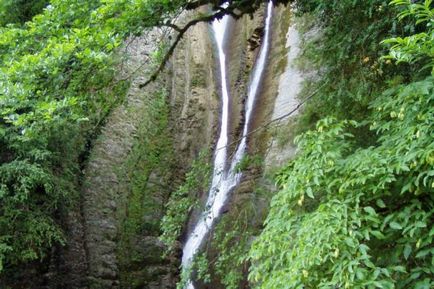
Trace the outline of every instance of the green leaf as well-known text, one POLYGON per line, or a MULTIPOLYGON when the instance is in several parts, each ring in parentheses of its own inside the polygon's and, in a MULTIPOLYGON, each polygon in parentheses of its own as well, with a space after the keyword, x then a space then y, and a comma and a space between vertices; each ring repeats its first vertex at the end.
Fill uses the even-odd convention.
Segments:
POLYGON ((426 227, 426 223, 421 221, 419 221, 415 223, 415 227, 421 228, 425 228, 426 227))
POLYGON ((385 237, 383 233, 379 231, 375 230, 374 230, 370 232, 372 233, 371 234, 375 236, 376 238, 381 240, 385 239, 385 237))
POLYGON ((357 279, 362 280, 366 279, 365 278, 365 270, 363 269, 357 269, 355 273, 356 273, 356 275, 357 279))
POLYGON ((410 244, 406 244, 404 248, 403 254, 404 252, 404 258, 407 260, 410 255, 412 251, 412 248, 410 244))
POLYGON ((386 206, 383 200, 381 199, 377 199, 376 203, 378 207, 383 208, 387 207, 386 206))
POLYGON ((424 280, 418 281, 415 285, 414 289, 429 289, 433 288, 431 286, 431 282, 429 278, 425 278, 424 280))
POLYGON ((307 195, 311 198, 314 199, 314 197, 313 192, 311 187, 308 187, 306 191, 307 195))
POLYGON ((434 249, 426 249, 424 250, 419 251, 416 255, 416 258, 423 258, 429 254, 430 254, 432 250, 434 250, 434 249))
POLYGON ((406 271, 404 266, 394 266, 392 269, 397 272, 406 273, 408 272, 406 271))
POLYGON ((355 246, 354 240, 351 238, 345 238, 345 240, 344 240, 346 244, 350 247, 354 248, 355 246))
POLYGON ((390 222, 389 226, 393 229, 397 230, 401 230, 402 228, 402 226, 398 223, 394 221, 390 222))
POLYGON ((376 213, 374 209, 372 207, 368 206, 366 207, 364 207, 364 211, 366 212, 370 215, 376 215, 376 213))

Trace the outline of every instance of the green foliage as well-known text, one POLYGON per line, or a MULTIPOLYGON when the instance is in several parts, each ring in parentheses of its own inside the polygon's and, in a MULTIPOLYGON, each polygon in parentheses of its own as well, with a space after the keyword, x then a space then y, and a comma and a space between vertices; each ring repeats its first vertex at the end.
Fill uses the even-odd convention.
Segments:
POLYGON ((207 258, 205 254, 200 254, 196 256, 195 256, 192 268, 193 271, 197 272, 197 279, 202 281, 205 283, 210 283, 211 279, 211 278, 208 268, 209 270, 209 263, 207 258))
MULTIPOLYGON (((0 267, 16 264, 43 257, 45 252, 55 243, 63 243, 58 214, 60 210, 66 210, 75 197, 83 163, 91 138, 98 132, 98 127, 112 108, 122 100, 128 83, 114 80, 116 63, 115 51, 126 37, 158 24, 181 6, 186 1, 136 1, 114 0, 101 1, 93 0, 53 0, 41 13, 22 25, 9 25, 0 28, 0 230, 0 267)), ((38 1, 2 1, 1 13, 6 13, 16 5, 25 5, 33 3, 31 7, 36 9, 38 1)), ((30 16, 23 9, 26 19, 16 21, 27 21, 30 16)), ((16 22, 12 20, 2 19, 8 22, 16 22)))
MULTIPOLYGON (((418 33, 404 38, 398 37, 388 39, 382 42, 391 45, 390 54, 384 57, 386 59, 395 59, 397 63, 406 62, 416 62, 425 60, 429 60, 425 67, 434 68, 434 10, 432 0, 425 0, 424 3, 412 3, 412 1, 400 0, 395 0, 390 3, 397 5, 402 5, 407 7, 399 15, 399 19, 402 20, 406 18, 414 18, 417 25, 426 25, 427 32, 418 33)), ((434 74, 434 70, 430 71, 434 74)))
POLYGON ((185 268, 184 266, 181 270, 180 281, 176 285, 176 289, 181 289, 186 288, 187 284, 191 277, 193 272, 197 273, 196 279, 201 281, 205 283, 210 283, 211 281, 210 268, 207 256, 202 253, 200 254, 196 254, 193 260, 189 266, 185 268))
POLYGON ((192 275, 193 271, 196 275, 195 276, 195 280, 199 280, 206 284, 211 282, 210 265, 207 257, 205 253, 201 253, 195 255, 193 260, 189 266, 189 267, 181 269, 180 281, 176 285, 176 289, 181 289, 185 288, 192 275))
POLYGON ((185 226, 191 211, 194 207, 198 205, 197 200, 203 193, 208 190, 210 178, 211 167, 209 163, 209 153, 203 150, 192 164, 190 170, 186 175, 184 183, 178 187, 178 189, 171 194, 166 206, 166 213, 161 222, 161 227, 162 233, 160 238, 170 251, 174 249, 176 241, 180 236, 185 226))
POLYGON ((250 248, 252 236, 259 233, 258 226, 252 222, 262 223, 263 217, 258 214, 258 209, 257 204, 262 202, 259 198, 253 197, 253 198, 243 202, 240 208, 232 208, 231 212, 224 215, 216 227, 212 244, 218 252, 212 267, 226 289, 233 289, 240 288, 240 284, 245 278, 248 267, 247 255, 250 248))
POLYGON ((16 137, 10 135, 2 148, 2 163, 0 167, 0 203, 1 207, 0 216, 0 246, 9 250, 2 250, 0 259, 8 264, 16 264, 22 261, 26 261, 44 257, 45 253, 55 242, 63 243, 63 235, 59 225, 52 217, 61 209, 65 209, 76 196, 76 177, 79 169, 78 163, 73 161, 78 160, 78 152, 73 149, 83 146, 77 136, 77 128, 65 125, 55 128, 47 127, 45 138, 41 138, 37 141, 20 142, 16 137), (61 142, 61 138, 73 140, 69 142, 61 142), (66 159, 64 155, 70 155, 66 159))
POLYGON ((259 155, 249 155, 247 154, 242 157, 242 158, 236 165, 234 169, 235 171, 240 172, 245 171, 250 168, 258 168, 262 167, 263 163, 263 158, 259 155))
POLYGON ((266 222, 266 227, 252 249, 251 257, 255 265, 250 276, 262 288, 329 288, 335 286, 350 288, 417 288, 432 274, 431 259, 433 253, 431 247, 433 236, 428 224, 432 221, 434 201, 432 197, 434 148, 432 140, 433 122, 434 83, 431 77, 422 83, 418 82, 403 88, 393 95, 397 101, 390 102, 390 94, 386 92, 376 105, 381 104, 381 113, 375 114, 372 124, 377 133, 381 135, 378 146, 362 149, 354 148, 348 127, 358 124, 353 122, 339 122, 328 119, 319 122, 316 131, 308 132, 297 140, 303 150, 296 160, 284 170, 278 179, 282 189, 273 200, 270 213, 266 222), (406 113, 398 119, 389 117, 404 104, 411 113, 406 113))
MULTIPOLYGON (((388 89, 370 103, 369 113, 362 122, 326 118, 318 122, 315 130, 309 131, 297 138, 298 145, 302 149, 296 159, 283 169, 277 180, 281 187, 280 192, 273 198, 270 212, 265 223, 265 229, 254 243, 249 254, 253 265, 249 277, 258 288, 432 288, 434 270, 432 262, 434 256, 432 223, 434 210, 433 192, 434 188, 434 77, 427 75, 422 68, 415 76, 415 81, 403 84, 390 80, 388 89), (376 142, 370 146, 362 146, 354 133, 365 126, 376 135, 376 142)), ((421 45, 409 46, 394 46, 388 58, 403 62, 421 61, 425 63, 432 63, 432 55, 426 53, 426 47, 432 47, 432 41, 426 38, 421 45), (401 58, 404 53, 418 57, 401 58)), ((431 23, 424 17, 426 9, 416 11, 416 18, 431 23)), ((424 34, 431 35, 433 27, 427 24, 424 34)), ((408 1, 408 12, 415 6, 408 1)), ((398 4, 404 1, 393 1, 398 4)))
POLYGON ((300 61, 308 63, 307 67, 317 74, 312 81, 306 84, 306 88, 301 97, 308 95, 317 88, 319 89, 317 96, 310 100, 305 106, 301 121, 302 129, 310 127, 320 119, 331 114, 338 118, 349 118, 361 121, 365 116, 370 102, 386 88, 384 80, 399 74, 410 77, 419 67, 404 65, 397 67, 391 65, 387 62, 377 60, 387 54, 387 48, 379 42, 389 37, 406 35, 414 30, 414 25, 409 21, 398 22, 395 17, 398 9, 387 5, 387 1, 383 0, 338 0, 334 1, 326 0, 316 0, 314 1, 298 1, 297 4, 300 11, 309 11, 311 20, 310 24, 315 32, 307 34, 304 40, 303 50, 300 61))

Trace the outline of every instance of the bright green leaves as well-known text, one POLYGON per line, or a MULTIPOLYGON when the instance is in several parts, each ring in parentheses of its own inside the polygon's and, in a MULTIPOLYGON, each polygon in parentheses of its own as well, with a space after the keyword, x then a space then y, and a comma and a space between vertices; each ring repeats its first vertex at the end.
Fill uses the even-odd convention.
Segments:
MULTIPOLYGON (((205 283, 210 283, 211 281, 211 276, 209 272, 209 263, 207 258, 206 255, 202 254, 201 255, 195 256, 193 264, 192 270, 197 272, 197 278, 205 283)), ((179 289, 180 289, 184 288, 178 286, 179 289)))
MULTIPOLYGON (((417 61, 426 56, 433 56, 432 48, 434 44, 434 38, 433 33, 429 34, 425 33, 418 34, 403 38, 399 37, 393 38, 388 39, 382 42, 391 46, 391 50, 390 54, 383 59, 393 59, 397 61, 397 63, 404 62, 408 62, 417 61)), ((429 66, 433 66, 432 62, 429 66)))
POLYGON ((130 33, 158 24, 161 19, 180 7, 181 3, 174 5, 165 4, 157 12, 156 3, 148 1, 94 1, 71 0, 67 1, 52 1, 48 8, 21 29, 11 28, 2 28, 0 39, 1 62, 4 66, 0 71, 0 98, 6 102, 13 99, 19 99, 20 103, 2 109, 19 111, 18 124, 22 131, 27 133, 39 126, 46 126, 48 121, 56 122, 57 117, 72 121, 88 115, 91 111, 83 110, 78 106, 67 106, 73 98, 84 103, 95 100, 102 107, 108 102, 100 91, 102 86, 107 85, 113 78, 106 78, 113 66, 113 52, 130 33), (53 107, 49 111, 45 110, 40 112, 40 108, 48 103, 53 107))
POLYGON ((294 163, 283 169, 281 174, 277 175, 277 180, 278 184, 282 185, 284 190, 288 192, 286 196, 297 200, 300 207, 304 201, 306 195, 312 199, 318 194, 328 189, 323 182, 323 178, 326 173, 334 169, 341 158, 346 154, 349 147, 349 143, 345 141, 345 138, 352 138, 352 135, 344 130, 346 125, 355 126, 354 122, 346 122, 338 123, 334 118, 321 120, 317 125, 317 131, 308 132, 302 137, 296 138, 296 142, 299 146, 307 149, 300 152, 300 158, 304 158, 307 162, 294 163), (294 182, 288 182, 289 175, 289 171, 296 172, 304 177, 294 182))
MULTIPOLYGON (((332 119, 326 119, 317 124, 317 130, 307 133, 297 140, 299 145, 305 149, 300 152, 299 159, 281 173, 278 180, 283 189, 280 193, 273 198, 271 210, 266 222, 266 228, 254 244, 250 253, 254 266, 249 277, 254 281, 261 283, 260 288, 297 288, 303 284, 309 284, 317 289, 328 285, 319 282, 327 272, 332 272, 332 268, 323 272, 320 272, 314 268, 324 267, 340 258, 347 258, 359 251, 359 242, 355 237, 354 231, 358 228, 360 222, 352 219, 357 216, 357 212, 350 208, 348 201, 343 201, 333 197, 327 202, 318 203, 317 199, 325 200, 336 193, 336 184, 328 182, 327 176, 339 167, 340 160, 348 153, 349 145, 344 139, 353 137, 344 130, 349 125, 356 125, 345 122, 340 123, 332 119), (315 191, 315 200, 308 201, 304 196, 314 197, 315 191)), ((355 263, 351 263, 349 259, 344 270, 354 270, 355 263)), ((362 246, 361 250, 366 253, 363 258, 369 260, 366 247, 362 246)), ((347 282, 339 275, 339 285, 347 282)))
POLYGON ((433 0, 429 0, 419 1, 423 3, 419 3, 415 1, 407 0, 393 0, 389 3, 398 6, 406 6, 405 9, 398 14, 398 18, 401 20, 407 17, 414 16, 416 17, 416 24, 421 24, 419 23, 434 21, 434 10, 432 7, 433 0))
POLYGON ((250 256, 253 265, 249 277, 258 288, 406 288, 432 288, 433 233, 430 227, 434 214, 433 184, 434 180, 432 176, 434 149, 434 79, 429 77, 423 80, 396 86, 385 92, 371 103, 372 113, 365 123, 379 136, 375 145, 363 148, 359 146, 350 132, 361 124, 328 118, 319 122, 315 131, 309 131, 296 139, 301 150, 296 159, 283 169, 278 178, 282 190, 272 199, 272 206, 266 221, 264 230, 252 246, 250 256))
POLYGON ((406 6, 404 10, 399 15, 399 19, 401 20, 405 18, 415 18, 416 25, 424 25, 426 32, 419 33, 406 37, 397 37, 388 39, 382 42, 389 45, 390 45, 390 54, 384 57, 386 59, 393 59, 397 61, 397 63, 404 62, 415 62, 428 59, 429 60, 424 67, 430 68, 433 76, 434 76, 434 9, 432 4, 432 0, 424 0, 423 3, 413 3, 413 1, 399 0, 395 0, 390 3, 392 4, 402 6, 406 6))
POLYGON ((377 215, 375 211, 376 210, 369 206, 365 207, 362 209, 367 213, 372 216, 376 216, 377 215))
MULTIPOLYGON (((318 124, 317 131, 307 133, 298 140, 304 149, 293 163, 283 171, 279 178, 282 189, 273 199, 270 213, 267 219, 265 229, 253 245, 250 254, 253 264, 250 277, 260 288, 297 288, 302 285, 311 288, 327 288, 338 285, 347 288, 406 288, 399 285, 402 280, 407 280, 410 270, 406 264, 410 258, 414 258, 429 267, 432 252, 428 245, 432 242, 432 236, 428 236, 427 222, 432 219, 432 209, 434 204, 429 194, 430 182, 427 187, 418 182, 419 194, 401 195, 399 186, 404 180, 409 181, 428 168, 422 163, 411 170, 403 170, 398 168, 415 159, 396 158, 401 155, 401 146, 410 145, 417 156, 417 149, 424 150, 433 142, 430 134, 419 140, 430 143, 419 146, 406 136, 407 128, 400 123, 386 117, 388 132, 395 132, 397 143, 390 143, 391 136, 384 133, 378 146, 364 149, 351 148, 351 135, 346 132, 348 124, 335 122, 328 120, 318 124), (313 201, 306 202, 304 195, 313 191, 320 192, 313 201), (318 179, 316 183, 310 181, 310 173, 315 173, 318 179), (418 196, 426 199, 424 205, 418 200, 418 196), (390 246, 395 249, 386 249, 390 246), (402 205, 409 202, 408 206, 402 205)), ((427 129, 433 130, 433 122, 429 122, 427 129)), ((413 126, 423 129, 419 123, 412 123, 413 126)), ((428 276, 430 271, 423 273, 418 271, 421 275, 428 276)), ((431 93, 419 97, 429 98, 431 93)), ((382 99, 388 101, 387 93, 382 99)), ((395 98, 405 97, 396 94, 395 98)), ((376 119, 379 124, 384 120, 376 119)), ((408 102, 411 110, 412 103, 408 102)))
POLYGON ((392 146, 397 154, 389 160, 388 168, 395 173, 396 176, 405 175, 410 176, 405 178, 397 178, 401 185, 400 194, 411 193, 418 195, 432 190, 433 181, 432 172, 433 165, 432 156, 434 156, 433 131, 434 114, 432 110, 434 103, 434 79, 430 77, 422 81, 412 83, 406 86, 399 86, 385 93, 385 98, 380 98, 372 104, 375 119, 381 118, 385 120, 374 120, 372 128, 377 130, 384 145, 385 150, 392 146))
POLYGON ((347 206, 349 205, 337 200, 330 200, 330 202, 321 205, 312 213, 301 214, 295 212, 279 219, 279 222, 270 222, 271 216, 278 210, 284 211, 287 207, 282 203, 280 208, 272 207, 266 228, 252 247, 251 256, 254 265, 250 275, 250 279, 257 282, 259 288, 299 288, 299 286, 306 286, 312 288, 329 288, 332 284, 354 288, 362 288, 357 286, 361 281, 366 282, 366 278, 359 281, 360 277, 374 274, 369 254, 369 247, 359 241, 355 232, 357 228, 354 211, 347 206), (327 276, 334 276, 328 280, 327 276))
POLYGON ((395 222, 390 222, 389 224, 390 228, 394 229, 395 230, 401 230, 402 228, 402 227, 399 223, 395 222))

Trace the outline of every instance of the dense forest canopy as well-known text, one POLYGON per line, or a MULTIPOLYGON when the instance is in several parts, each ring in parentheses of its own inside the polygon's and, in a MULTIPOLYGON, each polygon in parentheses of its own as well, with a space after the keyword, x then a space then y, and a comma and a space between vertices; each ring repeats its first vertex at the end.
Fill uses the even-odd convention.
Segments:
MULTIPOLYGON (((302 97, 317 88, 317 94, 306 105, 300 119, 298 145, 301 149, 296 159, 283 168, 277 178, 280 190, 273 199, 264 229, 248 251, 241 252, 241 259, 252 264, 249 277, 254 286, 264 288, 432 288, 434 269, 433 229, 434 149, 434 10, 432 1, 392 0, 299 0, 294 4, 298 15, 308 20, 304 29, 319 28, 319 36, 304 43, 300 64, 319 73, 306 83, 302 97)), ((43 258, 53 245, 65 242, 58 216, 77 200, 83 166, 95 135, 112 109, 121 102, 130 80, 116 78, 117 52, 126 38, 154 27, 167 27, 179 36, 196 23, 209 22, 226 14, 236 17, 256 11, 264 1, 256 0, 235 0, 226 8, 219 6, 225 1, 153 0, 80 0, 22 1, 0 0, 0 270, 43 258), (182 28, 172 21, 182 11, 195 8, 208 3, 214 8, 182 28)), ((148 63, 158 73, 163 69, 177 43, 175 37, 173 42, 163 42, 148 63)))

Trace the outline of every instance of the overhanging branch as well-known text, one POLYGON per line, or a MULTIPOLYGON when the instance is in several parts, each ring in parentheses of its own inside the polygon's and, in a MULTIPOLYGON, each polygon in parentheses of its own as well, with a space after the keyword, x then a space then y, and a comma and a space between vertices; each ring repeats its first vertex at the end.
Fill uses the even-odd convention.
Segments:
POLYGON ((138 86, 142 88, 146 86, 150 83, 156 80, 156 79, 161 72, 165 68, 166 64, 169 60, 177 46, 186 32, 193 26, 199 23, 204 22, 211 22, 222 17, 227 14, 226 11, 220 11, 210 15, 201 17, 194 19, 189 22, 182 28, 176 27, 176 29, 173 27, 177 32, 178 30, 178 34, 175 39, 175 40, 170 46, 157 69, 152 74, 148 80, 138 86))

